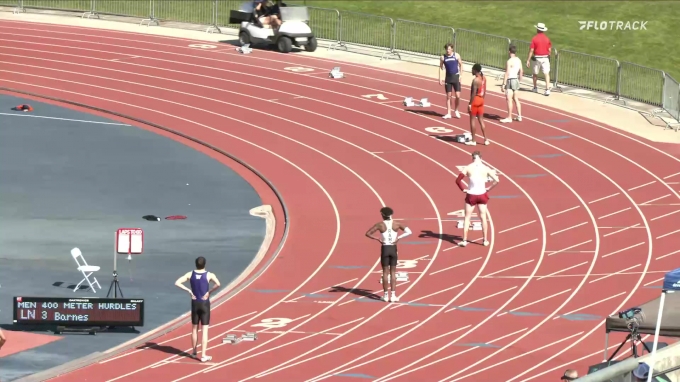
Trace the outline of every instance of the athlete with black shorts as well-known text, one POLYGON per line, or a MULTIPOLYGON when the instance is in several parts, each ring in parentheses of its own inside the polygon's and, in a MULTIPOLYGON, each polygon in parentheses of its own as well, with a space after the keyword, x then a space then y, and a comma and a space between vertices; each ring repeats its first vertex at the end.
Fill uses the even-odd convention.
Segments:
POLYGON ((365 233, 367 237, 381 242, 381 265, 383 270, 382 277, 382 283, 384 292, 383 301, 398 302, 399 300, 396 294, 396 268, 398 261, 398 253, 396 244, 400 239, 412 234, 411 230, 404 224, 392 219, 393 211, 390 207, 385 207, 380 210, 383 221, 375 224, 365 233), (390 298, 388 287, 388 275, 390 275, 389 282, 392 293, 390 298), (381 234, 380 238, 372 236, 378 230, 381 234), (396 234, 398 230, 405 231, 400 236, 396 234))
POLYGON ((460 77, 463 72, 463 66, 461 58, 459 54, 453 51, 453 44, 449 43, 445 45, 446 53, 440 59, 439 81, 440 85, 445 85, 445 89, 447 97, 447 114, 442 117, 445 119, 451 119, 451 105, 452 91, 455 91, 455 117, 460 119, 460 114, 458 110, 461 94, 461 88, 460 77), (445 69, 446 73, 445 80, 442 82, 441 75, 441 69, 445 69))
POLYGON ((201 362, 211 361, 212 357, 207 355, 208 336, 208 332, 210 321, 210 294, 220 287, 220 282, 214 274, 205 270, 206 260, 204 257, 198 257, 195 261, 196 270, 187 273, 178 279, 174 285, 189 292, 192 298, 191 307, 192 333, 192 346, 193 350, 192 357, 197 358, 197 345, 199 322, 202 327, 202 353, 201 362), (182 285, 189 280, 191 288, 182 285), (210 288, 210 282, 214 282, 214 286, 210 288))

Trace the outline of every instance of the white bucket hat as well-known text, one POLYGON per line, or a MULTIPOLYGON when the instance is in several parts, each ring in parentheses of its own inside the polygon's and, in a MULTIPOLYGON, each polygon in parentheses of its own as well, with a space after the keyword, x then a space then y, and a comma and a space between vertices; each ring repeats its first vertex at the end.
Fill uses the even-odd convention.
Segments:
POLYGON ((537 23, 537 25, 533 26, 538 30, 544 32, 548 30, 544 23, 537 23))

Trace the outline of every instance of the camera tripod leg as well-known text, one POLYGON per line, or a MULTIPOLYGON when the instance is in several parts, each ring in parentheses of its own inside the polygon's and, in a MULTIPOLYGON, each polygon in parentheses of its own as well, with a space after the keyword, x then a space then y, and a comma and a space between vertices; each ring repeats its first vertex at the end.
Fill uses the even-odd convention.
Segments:
MULTIPOLYGON (((624 340, 618 347, 614 352, 607 360, 608 363, 612 361, 616 355, 621 349, 630 338, 631 340, 631 336, 629 333, 626 338, 624 340)), ((633 346, 634 348, 634 343, 633 346)))
POLYGON ((649 349, 649 348, 645 342, 643 342, 640 334, 638 334, 638 340, 643 346, 649 355, 650 354, 653 352, 649 349))

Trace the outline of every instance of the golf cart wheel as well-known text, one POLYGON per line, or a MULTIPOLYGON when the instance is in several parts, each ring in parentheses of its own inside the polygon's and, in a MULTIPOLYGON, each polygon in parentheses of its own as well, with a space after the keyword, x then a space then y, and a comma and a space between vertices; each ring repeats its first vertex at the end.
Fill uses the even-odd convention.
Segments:
POLYGON ((241 45, 246 45, 251 43, 249 33, 246 31, 241 31, 239 34, 239 41, 241 45))
POLYGON ((315 37, 311 37, 308 42, 306 46, 305 44, 305 50, 309 52, 314 52, 317 48, 317 41, 315 37))
POLYGON ((287 53, 291 52, 292 48, 292 42, 290 38, 285 36, 283 36, 278 39, 277 46, 279 51, 283 53, 287 53))

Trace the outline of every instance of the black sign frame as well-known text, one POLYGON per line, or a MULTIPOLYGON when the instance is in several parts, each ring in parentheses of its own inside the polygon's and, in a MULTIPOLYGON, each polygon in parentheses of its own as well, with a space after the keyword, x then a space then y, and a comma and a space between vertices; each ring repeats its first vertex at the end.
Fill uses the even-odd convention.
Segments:
MULTIPOLYGON (((144 299, 132 298, 93 298, 89 297, 85 298, 81 297, 74 298, 62 297, 35 297, 15 296, 13 299, 13 323, 19 325, 34 326, 32 325, 47 326, 74 327, 118 326, 125 327, 144 327, 144 313, 145 303, 144 299), (107 303, 130 304, 137 304, 137 310, 139 310, 139 321, 102 320, 94 321, 90 320, 86 321, 51 320, 43 319, 39 319, 40 315, 36 313, 34 318, 29 320, 18 317, 19 309, 20 311, 18 299, 21 299, 21 303, 36 303, 38 307, 34 308, 36 312, 53 312, 58 308, 59 304, 66 303, 107 303), (57 304, 57 308, 43 308, 42 303, 57 304)), ((99 312, 105 311, 112 313, 119 312, 120 310, 93 309, 99 312)))

